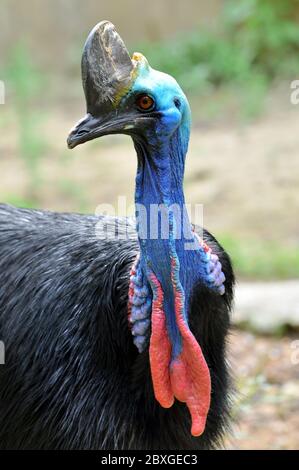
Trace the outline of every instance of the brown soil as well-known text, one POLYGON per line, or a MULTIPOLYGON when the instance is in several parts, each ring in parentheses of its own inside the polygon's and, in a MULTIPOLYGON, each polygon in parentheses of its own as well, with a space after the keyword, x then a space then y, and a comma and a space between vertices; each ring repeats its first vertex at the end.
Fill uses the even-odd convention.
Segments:
POLYGON ((233 427, 233 436, 227 439, 226 446, 233 449, 299 449, 299 340, 291 336, 278 339, 267 337, 258 337, 246 332, 234 331, 230 339, 230 358, 236 381, 237 394, 234 409, 235 423, 233 427))

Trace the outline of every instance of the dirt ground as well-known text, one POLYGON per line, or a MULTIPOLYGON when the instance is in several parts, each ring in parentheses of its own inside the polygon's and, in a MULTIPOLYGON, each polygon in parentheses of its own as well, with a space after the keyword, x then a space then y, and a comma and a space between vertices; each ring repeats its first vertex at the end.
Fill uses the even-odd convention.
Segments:
POLYGON ((261 337, 235 329, 230 338, 230 349, 229 358, 236 381, 236 399, 234 409, 234 416, 233 435, 226 440, 226 447, 232 449, 299 449, 299 336, 287 336, 283 338, 261 337))

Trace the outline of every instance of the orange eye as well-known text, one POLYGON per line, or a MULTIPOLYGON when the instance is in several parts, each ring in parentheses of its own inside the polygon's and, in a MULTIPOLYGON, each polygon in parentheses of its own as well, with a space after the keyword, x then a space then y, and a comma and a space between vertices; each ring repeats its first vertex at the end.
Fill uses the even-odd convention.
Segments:
POLYGON ((139 109, 143 111, 148 111, 152 109, 153 109, 154 105, 155 104, 153 99, 148 95, 145 94, 138 97, 136 103, 139 109))

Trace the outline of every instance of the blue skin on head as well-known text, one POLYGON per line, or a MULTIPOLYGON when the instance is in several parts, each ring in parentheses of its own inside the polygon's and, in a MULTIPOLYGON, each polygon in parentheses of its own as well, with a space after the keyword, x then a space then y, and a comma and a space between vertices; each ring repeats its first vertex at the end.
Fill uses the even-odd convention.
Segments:
POLYGON ((150 129, 147 136, 154 145, 166 143, 166 139, 168 138, 180 127, 182 138, 186 147, 184 151, 186 155, 190 133, 191 119, 191 112, 187 98, 174 78, 169 75, 151 68, 144 57, 138 65, 138 74, 133 86, 130 91, 131 94, 145 93, 154 98, 156 106, 155 109, 161 113, 161 119, 156 128, 157 134, 152 137, 150 129))

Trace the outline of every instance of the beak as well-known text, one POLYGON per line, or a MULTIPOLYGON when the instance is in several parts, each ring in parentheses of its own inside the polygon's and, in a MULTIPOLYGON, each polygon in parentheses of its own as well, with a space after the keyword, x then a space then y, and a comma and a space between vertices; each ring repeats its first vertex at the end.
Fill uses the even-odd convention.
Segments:
POLYGON ((118 114, 117 104, 121 98, 129 89, 133 83, 133 77, 134 65, 122 40, 112 24, 107 21, 101 21, 90 33, 85 44, 82 57, 82 79, 86 102, 87 113, 70 132, 67 142, 69 148, 73 148, 80 144, 98 137, 109 134, 120 133, 126 132, 125 128, 134 124, 135 116, 127 114, 122 116, 118 114))
POLYGON ((129 129, 131 128, 126 116, 126 119, 118 117, 116 113, 115 114, 109 113, 101 117, 95 117, 89 113, 83 118, 83 119, 79 121, 75 127, 71 130, 67 140, 67 144, 69 149, 73 149, 78 145, 94 139, 99 137, 111 134, 126 133, 126 128, 129 129))
POLYGON ((149 114, 145 116, 132 112, 127 112, 121 115, 115 111, 111 113, 104 114, 103 117, 95 117, 88 113, 84 118, 79 121, 75 127, 71 130, 67 140, 68 149, 73 149, 78 145, 86 142, 106 135, 117 134, 126 134, 131 136, 135 135, 136 136, 143 130, 145 126, 149 127, 151 122, 154 124, 156 115, 156 113, 149 114))

